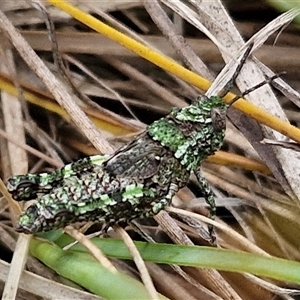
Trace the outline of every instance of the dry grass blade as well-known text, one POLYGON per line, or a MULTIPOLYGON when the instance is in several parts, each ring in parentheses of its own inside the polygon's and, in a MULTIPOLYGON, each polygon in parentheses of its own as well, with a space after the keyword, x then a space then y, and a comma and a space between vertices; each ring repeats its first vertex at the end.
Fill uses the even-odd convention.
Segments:
POLYGON ((77 230, 73 227, 69 225, 70 226, 66 226, 64 230, 77 241, 81 243, 84 247, 86 247, 98 261, 101 265, 108 269, 109 271, 114 273, 118 272, 114 266, 112 264, 106 257, 99 248, 98 248, 83 234, 77 230))
POLYGON ((201 294, 203 298, 205 294, 212 299, 217 300, 222 300, 222 298, 218 296, 202 285, 201 285, 178 266, 171 266, 177 272, 175 273, 180 274, 183 280, 181 281, 174 281, 176 280, 172 274, 165 272, 158 266, 154 264, 147 263, 147 267, 151 275, 157 279, 155 283, 156 285, 165 290, 170 299, 186 299, 195 300, 197 299, 196 295, 194 298, 190 293, 190 291, 186 289, 182 281, 185 280, 190 283, 197 288, 198 294, 202 293, 201 294), (176 289, 173 288, 176 283, 176 289))
POLYGON ((148 76, 144 75, 140 72, 135 69, 128 64, 125 63, 120 60, 107 57, 105 60, 118 70, 122 72, 126 75, 133 79, 137 82, 144 85, 152 92, 159 97, 159 99, 163 100, 175 107, 182 107, 186 106, 186 102, 181 99, 167 89, 163 87, 162 88, 159 84, 152 80, 150 80, 148 76))
POLYGON ((288 289, 282 288, 276 285, 261 279, 250 274, 244 274, 245 277, 266 289, 278 295, 283 299, 290 300, 292 300, 295 299, 290 296, 294 294, 296 295, 299 293, 298 290, 288 289))
MULTIPOLYGON (((62 165, 55 160, 42 153, 31 147, 25 144, 23 144, 18 140, 14 138, 13 138, 7 133, 0 129, 0 135, 5 138, 10 142, 20 148, 38 157, 52 165, 58 168, 60 168, 62 165)), ((25 173, 21 170, 18 170, 18 173, 25 173)))
POLYGON ((181 1, 176 1, 176 2, 168 0, 162 0, 162 4, 163 3, 173 10, 178 14, 184 19, 189 22, 194 26, 204 33, 207 37, 208 36, 213 43, 218 46, 219 49, 225 49, 221 43, 214 36, 201 21, 198 14, 181 1))
POLYGON ((177 34, 175 30, 174 25, 156 0, 147 0, 143 2, 146 9, 152 18, 155 23, 162 32, 168 39, 176 51, 180 56, 185 64, 193 71, 201 75, 210 80, 213 80, 211 73, 206 66, 195 53, 184 38, 184 37, 177 34))
POLYGON ((201 215, 194 214, 190 212, 182 210, 175 208, 169 207, 165 210, 193 218, 211 225, 221 230, 241 245, 242 245, 242 248, 252 252, 268 256, 268 253, 267 253, 249 241, 243 236, 238 233, 234 230, 229 227, 225 224, 223 224, 219 221, 220 222, 217 222, 201 215))
POLYGON ((122 239, 125 243, 132 256, 135 263, 138 269, 143 282, 148 292, 150 297, 154 300, 158 300, 159 298, 150 276, 145 264, 141 256, 129 235, 127 233, 124 229, 117 225, 114 225, 114 230, 120 235, 122 239))
POLYGON ((17 292, 19 284, 20 279, 27 259, 27 255, 31 236, 22 234, 20 234, 18 239, 11 264, 3 293, 2 298, 4 300, 8 300, 15 299, 17 292))
MULTIPOLYGON (((227 64, 218 75, 209 89, 206 94, 209 96, 217 94, 220 89, 223 89, 226 84, 233 74, 242 57, 243 57, 243 52, 248 48, 250 44, 253 44, 251 52, 253 52, 257 49, 276 31, 289 23, 299 14, 300 10, 295 9, 281 15, 277 18, 268 24, 262 29, 248 40, 247 43, 241 43, 237 46, 231 45, 230 50, 231 51, 237 50, 233 56, 224 52, 223 55, 227 64)), ((247 88, 250 88, 255 85, 259 83, 264 81, 264 77, 261 76, 259 80, 252 81, 248 80, 247 84, 247 88)), ((237 31, 232 28, 231 29, 238 37, 237 31)), ((246 63, 244 68, 247 68, 247 63, 246 63)), ((241 76, 243 76, 243 72, 241 72, 241 76)), ((220 35, 220 32, 217 34, 220 35)))
MULTIPOLYGON (((123 117, 118 116, 114 113, 108 114, 103 114, 99 111, 82 105, 80 107, 89 117, 98 128, 104 131, 106 135, 125 135, 129 133, 136 132, 145 128, 145 126, 139 122, 135 120, 126 119, 123 117)), ((68 113, 58 104, 54 100, 52 96, 48 93, 31 85, 29 85, 23 82, 20 82, 20 87, 22 90, 22 96, 27 102, 43 108, 51 112, 55 113, 59 115, 66 120, 70 122, 70 117, 68 113)), ((18 92, 14 86, 12 81, 9 76, 0 73, 0 86, 2 90, 14 96, 18 95, 18 92)))
MULTIPOLYGON (((29 244, 30 240, 30 236, 20 235, 16 244, 14 254, 11 263, 11 267, 8 274, 3 293, 2 299, 14 299, 17 294, 19 281, 22 275, 23 269, 26 262, 29 244)), ((2 90, 1 97, 3 121, 7 135, 10 136, 14 136, 21 143, 25 144, 25 132, 23 124, 22 109, 22 105, 20 101, 16 101, 13 97, 2 90)), ((13 143, 7 141, 8 145, 7 149, 8 151, 7 156, 10 162, 10 171, 6 175, 16 174, 26 172, 28 168, 28 164, 26 151, 21 147, 19 147, 13 143)), ((11 51, 7 50, 1 54, 5 53, 5 57, 6 65, 1 64, 1 70, 4 70, 10 73, 16 78, 16 72, 11 51)), ((20 207, 14 203, 9 195, 6 199, 10 204, 10 211, 13 224, 15 224, 16 219, 20 212, 20 207)), ((1 189, 4 196, 7 192, 4 186, 1 178, 1 189)), ((19 86, 16 81, 16 86, 19 86)))
POLYGON ((6 34, 20 54, 30 67, 32 68, 45 84, 59 103, 65 108, 73 119, 74 122, 99 150, 103 153, 112 153, 113 149, 91 122, 74 102, 70 96, 36 54, 14 27, 4 14, 0 11, 0 26, 2 30, 6 34))

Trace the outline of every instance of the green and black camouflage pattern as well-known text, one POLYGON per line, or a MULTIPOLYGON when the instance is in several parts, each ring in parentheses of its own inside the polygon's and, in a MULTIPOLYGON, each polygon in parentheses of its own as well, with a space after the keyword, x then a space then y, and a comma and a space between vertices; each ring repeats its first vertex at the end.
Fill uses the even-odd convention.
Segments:
POLYGON ((211 215, 215 215, 215 208, 214 197, 208 184, 198 171, 199 167, 204 159, 222 147, 225 131, 227 106, 220 97, 211 97, 201 96, 191 105, 182 109, 174 108, 169 115, 154 122, 140 135, 110 156, 97 155, 81 159, 51 173, 31 174, 15 176, 9 179, 7 187, 14 199, 19 201, 23 200, 36 199, 36 203, 32 205, 21 215, 17 228, 18 232, 33 233, 60 228, 77 221, 99 221, 111 224, 130 221, 137 218, 151 217, 168 205, 178 190, 187 184, 191 172, 195 172, 203 189, 204 195, 211 208, 211 215))

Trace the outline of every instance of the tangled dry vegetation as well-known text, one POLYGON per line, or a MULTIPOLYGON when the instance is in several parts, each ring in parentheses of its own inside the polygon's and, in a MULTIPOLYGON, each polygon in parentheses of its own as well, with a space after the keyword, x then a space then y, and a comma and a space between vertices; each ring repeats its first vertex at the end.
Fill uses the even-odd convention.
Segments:
MULTIPOLYGON (((55 47, 55 38, 47 29, 47 16, 39 7, 38 1, 32 1, 34 8, 26 1, 1 1, 1 43, 0 85, 1 93, 1 145, 1 176, 4 182, 13 174, 33 173, 49 171, 81 157, 102 152, 110 153, 146 128, 147 124, 168 113, 172 107, 184 107, 208 86, 206 81, 197 84, 166 71, 71 17, 60 9, 44 3, 55 26, 58 51, 55 47), (52 82, 52 89, 38 77, 48 77, 35 69, 35 60, 29 67, 21 57, 29 53, 27 48, 18 45, 11 46, 6 31, 15 32, 4 23, 5 16, 36 52, 58 81, 59 87, 52 82), (93 122, 100 132, 90 128, 82 116, 82 110, 93 122), (73 112, 71 116, 61 107, 68 108, 73 112)), ((284 123, 289 122, 299 128, 299 73, 300 67, 299 44, 299 29, 292 23, 281 32, 272 34, 254 54, 256 59, 245 67, 237 83, 241 92, 264 79, 263 73, 271 76, 266 66, 276 73, 286 71, 283 77, 295 90, 281 82, 277 86, 282 93, 265 86, 248 96, 247 100, 284 121, 240 107, 244 112, 231 108, 228 119, 226 139, 223 150, 203 164, 204 174, 211 184, 217 197, 218 214, 216 230, 218 247, 233 250, 242 250, 263 256, 270 255, 294 261, 300 261, 299 227, 300 199, 297 145, 284 144, 284 148, 260 143, 264 138, 277 141, 300 140, 298 130, 284 123), (269 128, 281 129, 281 135, 269 128)), ((217 0, 213 6, 205 1, 200 6, 200 1, 73 1, 73 4, 143 44, 182 64, 212 82, 224 65, 219 48, 199 30, 199 23, 206 27, 221 48, 226 63, 243 44, 238 32, 246 40, 280 14, 262 1, 241 1, 237 8, 234 1, 223 1, 229 16, 217 0)), ((0 230, 1 288, 4 292, 3 299, 10 299, 19 285, 17 299, 99 299, 94 290, 86 285, 63 278, 44 265, 35 248, 37 241, 23 235, 19 236, 12 230, 21 208, 12 201, 2 185, 0 230), (21 273, 24 263, 29 273, 21 273), (28 246, 31 252, 27 258, 28 246), (81 284, 87 291, 81 291, 81 284)), ((147 263, 147 267, 160 298, 183 299, 292 299, 291 290, 297 288, 296 284, 258 277, 245 273, 219 272, 214 269, 206 269, 147 263)), ((169 208, 172 219, 165 213, 142 225, 143 230, 156 242, 189 245, 209 245, 201 235, 205 223, 177 216, 175 209, 169 208)), ((189 212, 207 215, 207 211, 196 184, 192 177, 189 187, 181 190, 173 201, 174 206, 189 212)), ((114 266, 137 279, 138 274, 132 262, 113 259, 114 266)), ((136 240, 143 240, 129 226, 127 232, 136 240)), ((107 232, 111 236, 124 236, 121 229, 107 232)), ((143 282, 152 298, 157 297, 151 291, 151 283, 143 282)), ((118 289, 117 282, 107 282, 110 290, 118 289)), ((69 229, 68 233, 78 238, 83 237, 69 229)), ((98 231, 98 226, 90 227, 88 233, 98 231)), ((103 298, 115 297, 104 293, 103 298)), ((242 260, 241 265, 251 264, 242 260)), ((124 280, 123 289, 128 284, 124 280)))

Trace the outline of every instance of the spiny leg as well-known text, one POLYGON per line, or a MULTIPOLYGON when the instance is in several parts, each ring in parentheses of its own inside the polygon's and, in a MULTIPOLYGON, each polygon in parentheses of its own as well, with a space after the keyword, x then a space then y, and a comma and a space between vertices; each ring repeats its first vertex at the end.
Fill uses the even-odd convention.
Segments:
MULTIPOLYGON (((195 174, 200 186, 201 190, 206 202, 209 206, 210 212, 210 217, 211 219, 215 219, 216 213, 216 209, 215 198, 210 186, 208 182, 203 176, 201 173, 201 171, 199 169, 195 171, 195 174)), ((213 243, 215 241, 215 237, 213 227, 212 225, 208 225, 209 232, 211 237, 213 243)))
POLYGON ((178 185, 174 183, 170 183, 169 189, 167 195, 152 207, 154 214, 156 214, 161 210, 167 205, 169 205, 173 197, 178 191, 178 185))
POLYGON ((179 188, 177 184, 175 183, 170 183, 170 185, 168 189, 168 191, 165 197, 162 198, 151 207, 152 208, 148 210, 143 213, 143 217, 151 217, 154 215, 158 214, 165 206, 169 205, 174 195, 178 192, 179 188))

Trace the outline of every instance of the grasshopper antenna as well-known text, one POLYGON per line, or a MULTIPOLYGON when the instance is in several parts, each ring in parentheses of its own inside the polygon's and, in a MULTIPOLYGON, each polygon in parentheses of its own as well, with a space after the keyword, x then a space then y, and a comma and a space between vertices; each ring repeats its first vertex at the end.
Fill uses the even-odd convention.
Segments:
POLYGON ((285 72, 282 72, 278 73, 273 75, 273 76, 266 78, 267 79, 263 81, 252 87, 245 91, 241 94, 234 97, 228 104, 230 106, 238 100, 242 98, 246 95, 263 86, 266 84, 272 83, 272 81, 273 81, 281 76, 282 75, 287 73, 285 72))
POLYGON ((243 56, 235 71, 233 75, 230 79, 226 84, 223 89, 223 90, 220 91, 219 96, 221 98, 223 98, 232 88, 236 79, 240 72, 246 60, 250 54, 253 47, 254 43, 250 43, 243 56))

